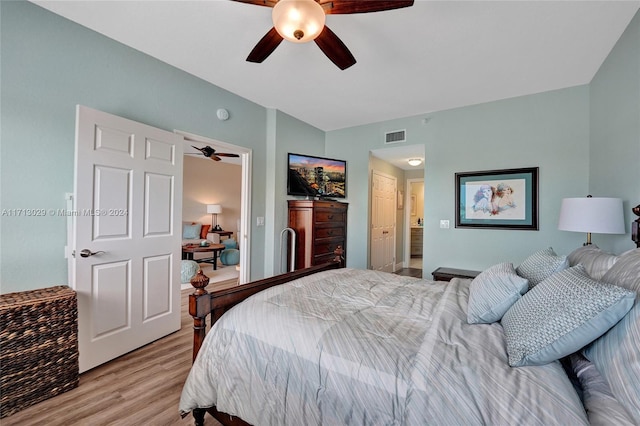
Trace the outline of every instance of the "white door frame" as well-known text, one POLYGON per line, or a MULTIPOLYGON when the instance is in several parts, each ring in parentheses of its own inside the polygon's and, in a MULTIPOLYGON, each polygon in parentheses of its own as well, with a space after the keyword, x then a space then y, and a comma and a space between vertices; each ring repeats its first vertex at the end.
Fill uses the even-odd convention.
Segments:
POLYGON ((411 209, 410 207, 411 199, 411 184, 414 183, 424 182, 424 178, 414 178, 406 180, 405 189, 405 201, 404 199, 405 215, 404 221, 405 225, 404 246, 404 256, 403 267, 407 268, 410 266, 411 252, 411 217, 410 213, 411 209))
POLYGON ((183 136, 185 143, 191 145, 192 142, 211 145, 229 152, 237 153, 240 157, 242 170, 241 189, 240 199, 241 197, 240 228, 242 235, 238 235, 238 241, 240 253, 240 261, 239 284, 250 282, 250 251, 251 240, 250 236, 251 228, 251 181, 252 159, 252 150, 247 148, 179 130, 174 130, 174 132, 183 136))

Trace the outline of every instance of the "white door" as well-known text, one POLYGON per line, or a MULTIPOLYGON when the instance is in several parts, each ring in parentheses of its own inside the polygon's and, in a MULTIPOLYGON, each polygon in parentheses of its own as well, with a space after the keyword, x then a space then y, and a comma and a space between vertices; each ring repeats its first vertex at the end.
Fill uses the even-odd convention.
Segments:
POLYGON ((75 193, 72 272, 72 283, 78 295, 79 359, 81 372, 85 371, 180 329, 180 285, 183 140, 179 135, 78 105, 76 120, 76 156, 74 189, 75 193))
POLYGON ((385 175, 374 170, 372 173, 372 221, 371 226, 372 230, 371 235, 371 269, 389 272, 394 272, 395 268, 395 257, 396 201, 397 182, 395 177, 385 175))

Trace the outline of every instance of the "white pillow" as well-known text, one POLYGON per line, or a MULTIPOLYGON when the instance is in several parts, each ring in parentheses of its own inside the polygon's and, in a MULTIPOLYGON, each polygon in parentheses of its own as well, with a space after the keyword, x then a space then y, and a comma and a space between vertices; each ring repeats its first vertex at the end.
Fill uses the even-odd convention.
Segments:
MULTIPOLYGON (((610 330, 585 349, 584 355, 593 362, 601 373, 606 379, 612 392, 633 418, 638 425, 640 422, 640 301, 636 301, 632 310, 610 330)), ((603 277, 603 281, 635 291, 640 293, 640 248, 636 248, 619 255, 617 261, 603 277)))
POLYGON ((595 245, 588 245, 579 248, 570 253, 567 257, 570 266, 574 266, 580 263, 584 266, 588 274, 593 278, 599 281, 609 269, 614 265, 618 258, 618 256, 605 252, 600 249, 595 245))
POLYGON ((528 289, 528 280, 517 275, 512 263, 500 263, 489 268, 477 276, 471 283, 467 315, 468 324, 487 323, 492 323, 500 320, 504 314, 528 289))
POLYGON ((561 358, 582 348, 603 334, 618 322, 632 307, 636 294, 631 290, 594 280, 587 273, 584 267, 580 264, 552 275, 529 291, 506 312, 502 320, 510 366, 541 365, 561 358))
POLYGON ((566 269, 569 265, 566 256, 558 256, 550 246, 549 248, 535 252, 524 260, 516 269, 517 274, 522 277, 528 279, 530 289, 555 273, 566 269))

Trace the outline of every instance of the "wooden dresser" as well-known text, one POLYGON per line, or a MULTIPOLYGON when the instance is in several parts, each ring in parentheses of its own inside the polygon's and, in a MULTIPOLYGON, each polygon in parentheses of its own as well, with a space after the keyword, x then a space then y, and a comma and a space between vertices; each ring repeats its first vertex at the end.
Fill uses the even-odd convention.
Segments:
POLYGON ((348 204, 335 201, 295 200, 288 200, 288 226, 296 231, 296 249, 295 270, 324 263, 331 260, 335 256, 333 252, 338 246, 342 246, 346 263, 346 229, 348 204))

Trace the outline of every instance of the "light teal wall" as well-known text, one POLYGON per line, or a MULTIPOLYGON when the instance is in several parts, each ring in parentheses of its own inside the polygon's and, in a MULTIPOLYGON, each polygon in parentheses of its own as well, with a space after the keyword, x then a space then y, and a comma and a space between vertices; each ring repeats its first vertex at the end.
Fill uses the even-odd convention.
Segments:
POLYGON ((357 220, 359 214, 368 211, 369 200, 364 196, 368 182, 361 161, 369 151, 383 146, 382 136, 386 131, 407 128, 408 144, 425 143, 425 197, 424 260, 425 276, 438 266, 482 269, 500 260, 518 263, 534 250, 550 246, 563 255, 582 245, 585 235, 557 230, 557 219, 562 198, 587 195, 620 197, 624 200, 627 235, 595 235, 594 240, 603 249, 618 253, 633 247, 630 237, 631 207, 640 201, 640 13, 638 13, 589 85, 555 91, 329 132, 326 143, 327 155, 340 155, 350 162, 349 184, 350 204, 348 239, 348 267, 366 267, 368 244, 367 222, 357 220), (458 172, 532 166, 540 167, 539 231, 515 231, 460 229, 439 229, 439 219, 447 219, 454 223, 454 174, 458 172), (425 115, 431 119, 424 124, 425 115))
POLYGON ((327 156, 347 160, 347 197, 345 202, 349 202, 347 234, 347 267, 366 268, 368 261, 368 252, 369 224, 368 216, 369 208, 369 151, 384 147, 384 133, 406 128, 408 137, 407 144, 417 144, 426 143, 431 136, 432 128, 421 124, 421 117, 414 117, 388 121, 327 132, 325 146, 327 156))
POLYGON ((288 226, 287 199, 299 199, 300 197, 287 197, 287 156, 288 152, 320 156, 324 156, 324 142, 325 136, 324 132, 280 111, 276 111, 277 124, 275 138, 277 142, 273 148, 273 158, 267 165, 268 169, 273 171, 274 181, 267 189, 272 202, 269 219, 271 225, 267 231, 267 242, 266 247, 274 247, 269 253, 265 253, 265 275, 272 275, 286 271, 286 265, 287 251, 283 249, 280 237, 283 229, 288 226))
MULTIPOLYGON (((1 57, 1 164, 0 179, 1 209, 38 208, 65 209, 64 193, 73 191, 74 157, 75 105, 81 104, 171 131, 177 129, 253 149, 252 188, 252 278, 260 278, 264 275, 265 228, 256 226, 255 216, 264 216, 268 181, 274 182, 272 166, 267 164, 267 109, 94 32, 25 1, 1 1, 0 5, 1 57), (221 107, 228 108, 232 117, 227 121, 218 121, 214 112, 221 107)), ((0 216, 1 253, 0 280, 2 293, 67 283, 67 265, 63 255, 66 238, 66 223, 63 217, 14 217, 0 216)), ((313 138, 309 143, 315 151, 317 130, 307 125, 313 138)), ((300 150, 304 151, 309 138, 298 137, 300 150)), ((304 125, 297 123, 295 133, 304 134, 304 125)), ((281 134, 288 125, 276 123, 281 134)))
POLYGON ((367 239, 367 222, 354 219, 358 213, 368 211, 367 175, 359 170, 358 159, 367 156, 369 150, 383 146, 382 136, 385 131, 401 128, 407 128, 407 144, 425 143, 425 188, 424 265, 425 271, 433 271, 438 265, 480 270, 500 261, 510 261, 517 264, 534 250, 552 246, 560 253, 565 253, 578 246, 583 236, 556 230, 561 199, 569 194, 586 192, 588 183, 589 121, 589 90, 587 86, 572 88, 429 114, 430 120, 423 124, 422 116, 408 117, 403 119, 329 132, 327 136, 327 154, 338 154, 350 162, 349 185, 350 217, 348 235, 349 267, 366 267, 367 239), (539 231, 512 231, 502 230, 439 228, 439 219, 448 219, 453 225, 455 192, 454 177, 456 172, 513 168, 520 167, 540 167, 539 231), (356 162, 357 170, 350 166, 356 162))
MULTIPOLYGON (((500 260, 517 263, 534 250, 549 246, 564 254, 582 243, 584 235, 557 231, 557 217, 561 198, 590 193, 624 197, 626 208, 640 201, 638 159, 640 141, 639 20, 636 16, 591 85, 566 89, 430 114, 425 125, 420 115, 325 133, 285 114, 255 104, 27 2, 0 2, 1 59, 0 200, 1 209, 36 208, 65 208, 64 194, 73 191, 75 104, 82 104, 168 130, 179 129, 252 149, 252 278, 260 278, 277 265, 278 235, 286 223, 286 152, 296 152, 328 156, 348 160, 348 267, 367 267, 368 253, 369 151, 383 146, 383 133, 406 128, 409 144, 425 144, 425 271, 443 265, 480 269, 500 260), (438 228, 439 218, 453 221, 454 172, 530 166, 540 166, 540 231, 505 231, 438 228), (231 112, 231 119, 222 123, 215 118, 215 110, 223 106, 231 112), (266 227, 256 227, 256 216, 266 217, 266 227)), ((0 284, 2 293, 67 283, 66 261, 62 252, 67 240, 65 218, 13 216, 0 216, 0 284)), ((603 238, 601 246, 618 252, 631 246, 628 235, 603 238)))
POLYGON ((640 204, 640 14, 638 12, 590 84, 591 110, 590 127, 591 131, 589 191, 593 196, 607 196, 623 198, 627 235, 593 235, 593 241, 600 247, 618 253, 630 248, 630 222, 636 218, 630 210, 631 207, 640 204))

